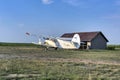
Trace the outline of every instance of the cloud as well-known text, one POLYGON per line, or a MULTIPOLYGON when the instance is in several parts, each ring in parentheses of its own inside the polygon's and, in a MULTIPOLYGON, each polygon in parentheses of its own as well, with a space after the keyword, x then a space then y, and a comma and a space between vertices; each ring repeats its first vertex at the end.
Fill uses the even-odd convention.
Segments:
POLYGON ((73 6, 78 6, 82 4, 83 4, 83 2, 79 0, 61 0, 64 2, 73 6))
POLYGON ((79 6, 81 8, 89 8, 90 4, 93 3, 98 2, 98 0, 97 1, 87 0, 63 0, 61 1, 67 4, 72 6, 77 7, 79 6))
POLYGON ((43 4, 51 4, 55 1, 52 0, 41 0, 43 4))
MULTIPOLYGON (((94 1, 90 0, 59 0, 60 2, 65 3, 72 6, 79 6, 83 8, 89 7, 90 2, 91 3, 95 3, 101 0, 92 0, 94 1)), ((47 4, 45 5, 50 4, 51 4, 55 2, 55 0, 41 0, 43 4, 47 4)), ((57 1, 56 0, 56 2, 57 2, 57 1)))
MULTIPOLYGON (((60 0, 60 1, 68 4, 74 6, 78 6, 84 3, 82 2, 84 1, 78 0, 60 0)), ((52 4, 54 1, 55 0, 41 0, 43 4, 52 4)))

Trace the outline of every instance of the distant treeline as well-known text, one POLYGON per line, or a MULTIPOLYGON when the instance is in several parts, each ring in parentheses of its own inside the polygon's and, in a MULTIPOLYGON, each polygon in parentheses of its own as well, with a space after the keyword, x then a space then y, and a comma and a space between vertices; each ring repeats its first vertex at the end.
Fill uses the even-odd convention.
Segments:
POLYGON ((1 46, 37 46, 31 43, 5 43, 1 42, 0 45, 1 46))
POLYGON ((107 49, 110 50, 120 49, 120 45, 107 45, 107 49))
POLYGON ((108 47, 111 47, 120 48, 120 45, 108 45, 108 47))

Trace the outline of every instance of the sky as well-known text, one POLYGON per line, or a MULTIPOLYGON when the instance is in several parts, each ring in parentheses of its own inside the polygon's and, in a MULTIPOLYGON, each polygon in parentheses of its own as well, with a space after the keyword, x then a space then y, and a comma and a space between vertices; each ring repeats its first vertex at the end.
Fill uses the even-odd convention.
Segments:
POLYGON ((0 0, 0 42, 20 42, 20 43, 37 41, 37 37, 33 36, 28 36, 24 33, 28 32, 32 34, 39 35, 46 35, 56 37, 56 36, 60 36, 65 33, 78 32, 84 32, 101 31, 109 41, 108 45, 109 44, 120 44, 120 35, 119 37, 120 31, 120 0, 0 0))

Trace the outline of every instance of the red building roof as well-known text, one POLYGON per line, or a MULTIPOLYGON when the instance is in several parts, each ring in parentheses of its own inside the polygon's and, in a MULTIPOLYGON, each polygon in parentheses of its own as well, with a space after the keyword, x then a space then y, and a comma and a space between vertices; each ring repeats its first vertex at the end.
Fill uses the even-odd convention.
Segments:
POLYGON ((99 34, 101 34, 106 41, 108 42, 107 38, 104 36, 102 32, 76 32, 72 33, 66 33, 61 36, 62 37, 68 38, 72 38, 74 35, 75 34, 79 34, 81 41, 91 41, 99 34))

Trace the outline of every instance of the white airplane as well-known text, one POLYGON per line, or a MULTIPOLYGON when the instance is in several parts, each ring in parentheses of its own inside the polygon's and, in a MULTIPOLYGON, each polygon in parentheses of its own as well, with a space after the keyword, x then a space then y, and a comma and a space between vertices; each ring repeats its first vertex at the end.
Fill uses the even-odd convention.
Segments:
MULTIPOLYGON (((56 48, 67 49, 79 49, 80 48, 80 44, 81 42, 80 38, 78 34, 76 34, 72 37, 74 38, 57 38, 45 37, 39 36, 39 42, 37 43, 33 42, 33 44, 40 45, 44 46, 48 48, 53 48, 58 49, 56 48)), ((30 35, 30 33, 25 33, 28 35, 30 35)))

